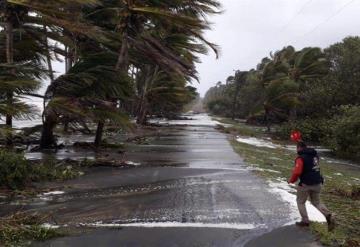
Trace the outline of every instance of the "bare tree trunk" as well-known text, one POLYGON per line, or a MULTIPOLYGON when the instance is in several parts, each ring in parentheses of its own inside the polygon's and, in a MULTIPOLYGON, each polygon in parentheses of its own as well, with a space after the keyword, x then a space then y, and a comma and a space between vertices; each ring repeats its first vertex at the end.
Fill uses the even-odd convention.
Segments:
POLYGON ((128 64, 128 42, 127 33, 125 32, 124 31, 123 35, 121 47, 119 53, 118 59, 115 68, 115 70, 119 71, 126 70, 127 70, 128 64))
MULTIPOLYGON (((48 43, 47 30, 47 26, 45 25, 43 26, 44 30, 44 34, 45 34, 44 40, 46 52, 46 59, 49 73, 50 81, 50 85, 52 84, 55 79, 54 73, 52 65, 51 57, 48 43)), ((43 100, 43 107, 42 120, 43 124, 44 124, 46 120, 45 115, 46 102, 47 100, 46 93, 45 96, 43 100)))
POLYGON ((55 115, 54 114, 56 113, 48 113, 50 114, 46 114, 46 120, 43 125, 42 130, 40 142, 40 148, 45 149, 47 149, 52 148, 56 146, 56 140, 54 135, 54 131, 53 131, 57 123, 57 120, 55 115))
MULTIPOLYGON (((56 146, 56 139, 54 135, 54 129, 56 126, 57 122, 57 118, 54 112, 48 113, 46 111, 46 103, 48 99, 46 93, 43 102, 43 107, 42 120, 43 124, 40 141, 40 148, 45 149, 47 149, 52 148, 56 146)), ((50 49, 48 44, 47 29, 46 25, 43 26, 44 32, 44 42, 46 50, 46 60, 48 68, 50 80, 50 85, 52 84, 55 79, 50 52, 50 49)))
POLYGON ((95 141, 94 143, 96 148, 99 148, 101 146, 103 133, 105 124, 103 121, 99 121, 97 127, 95 141))
MULTIPOLYGON (((5 25, 6 39, 6 61, 9 65, 14 63, 14 48, 13 46, 14 42, 13 29, 13 25, 10 20, 8 20, 5 25)), ((13 92, 9 91, 8 91, 6 95, 6 103, 9 108, 13 105, 13 92)), ((13 117, 9 112, 6 116, 6 126, 10 129, 12 128, 13 122, 13 117)), ((12 135, 10 132, 7 137, 7 145, 12 145, 12 135)), ((16 73, 13 71, 12 69, 12 73, 16 73)))
POLYGON ((143 105, 140 110, 137 117, 137 124, 144 125, 146 125, 147 121, 147 113, 148 111, 146 105, 143 105))
POLYGON ((295 108, 291 110, 290 109, 289 120, 291 121, 295 121, 297 118, 297 109, 295 108))
POLYGON ((265 106, 265 117, 264 115, 266 125, 267 127, 267 132, 270 133, 271 131, 271 125, 270 116, 270 112, 265 106))
POLYGON ((48 67, 49 72, 50 82, 53 82, 55 78, 54 77, 54 72, 52 66, 51 56, 48 42, 47 31, 47 27, 45 24, 43 27, 45 36, 44 37, 44 41, 46 52, 46 59, 48 67))
POLYGON ((73 62, 73 55, 74 55, 70 47, 68 46, 66 46, 65 49, 65 72, 67 73, 72 68, 74 60, 73 62))
POLYGON ((232 120, 236 120, 235 119, 237 108, 237 100, 240 88, 240 82, 236 82, 238 81, 234 82, 236 83, 236 87, 235 89, 233 102, 232 109, 232 120))
POLYGON ((69 121, 65 121, 64 126, 64 130, 63 128, 64 133, 68 133, 69 129, 69 121))
POLYGON ((145 125, 147 121, 147 111, 148 113, 147 104, 148 103, 146 97, 146 88, 142 89, 144 90, 140 99, 140 103, 137 114, 137 118, 136 123, 141 125, 145 125))

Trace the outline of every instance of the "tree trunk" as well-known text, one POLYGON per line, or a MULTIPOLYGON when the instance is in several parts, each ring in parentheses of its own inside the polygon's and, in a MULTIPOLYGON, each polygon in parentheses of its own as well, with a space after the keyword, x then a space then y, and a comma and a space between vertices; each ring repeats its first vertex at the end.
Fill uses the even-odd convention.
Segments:
POLYGON ((144 125, 146 125, 147 121, 147 111, 146 107, 142 107, 139 112, 137 118, 137 124, 144 125))
POLYGON ((297 118, 297 109, 295 108, 290 110, 289 119, 291 121, 295 121, 297 118))
POLYGON ((101 146, 103 133, 105 124, 103 121, 99 121, 98 124, 96 132, 95 142, 94 143, 96 148, 99 148, 101 146))
POLYGON ((56 140, 53 131, 57 123, 56 118, 53 114, 48 114, 45 116, 47 116, 42 128, 41 138, 40 141, 40 148, 43 149, 47 149, 54 148, 56 145, 56 140))
POLYGON ((70 48, 71 47, 66 47, 65 49, 66 53, 65 60, 65 71, 66 73, 69 72, 69 71, 72 67, 73 63, 72 56, 72 52, 70 48))
POLYGON ((235 119, 237 108, 237 100, 240 88, 240 83, 238 82, 236 82, 236 86, 234 96, 232 108, 232 120, 236 120, 235 119))
POLYGON ((270 116, 270 112, 269 110, 265 108, 265 114, 264 118, 265 116, 265 121, 267 128, 267 132, 270 133, 271 131, 271 125, 270 116))
MULTIPOLYGON (((127 32, 125 31, 124 30, 123 35, 122 42, 118 57, 117 64, 116 62, 115 69, 116 71, 123 72, 127 73, 129 65, 128 64, 128 45, 127 32)), ((101 146, 102 139, 105 122, 103 121, 99 121, 98 123, 95 140, 95 147, 97 148, 101 146)))
POLYGON ((147 113, 148 111, 147 106, 147 102, 145 94, 144 92, 141 98, 140 103, 140 104, 137 115, 137 119, 136 123, 141 125, 145 125, 147 121, 147 113))
MULTIPOLYGON (((50 85, 52 84, 55 79, 54 72, 52 66, 52 64, 50 52, 48 43, 47 30, 47 26, 45 25, 43 26, 45 35, 44 39, 46 51, 46 59, 48 67, 49 74, 50 80, 50 85)), ((47 100, 46 94, 45 92, 45 96, 43 100, 43 108, 42 119, 43 125, 45 122, 45 111, 47 100)))
POLYGON ((63 128, 64 133, 68 133, 69 127, 69 122, 67 121, 65 121, 64 126, 64 130, 63 128))
MULTIPOLYGON (((8 20, 5 25, 6 39, 6 60, 7 64, 13 64, 14 62, 14 49, 13 45, 14 41, 13 30, 13 25, 10 20, 8 20)), ((9 108, 13 105, 13 92, 9 91, 6 94, 6 103, 9 108)), ((6 116, 6 125, 10 130, 12 127, 12 123, 13 117, 9 112, 6 116)), ((12 136, 11 132, 10 132, 7 137, 7 145, 12 145, 12 136)), ((15 73, 12 69, 12 73, 14 74, 15 73)))
POLYGON ((125 32, 124 31, 123 35, 121 47, 119 53, 117 62, 115 68, 115 70, 119 71, 123 71, 127 72, 128 62, 128 42, 127 33, 125 32))
POLYGON ((45 36, 44 37, 44 41, 46 52, 46 59, 48 67, 49 72, 50 82, 53 82, 55 78, 54 77, 54 70, 53 72, 51 57, 48 43, 47 30, 47 26, 45 25, 42 27, 44 28, 44 32, 45 36))

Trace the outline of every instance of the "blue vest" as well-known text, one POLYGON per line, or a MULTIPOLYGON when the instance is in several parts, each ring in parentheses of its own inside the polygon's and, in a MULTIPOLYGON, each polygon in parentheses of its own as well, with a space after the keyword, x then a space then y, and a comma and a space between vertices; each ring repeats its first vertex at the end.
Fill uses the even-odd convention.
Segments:
POLYGON ((299 185, 305 184, 306 185, 317 185, 323 183, 323 178, 320 172, 320 168, 319 159, 318 155, 315 149, 310 148, 306 148, 298 152, 298 158, 302 159, 304 164, 303 171, 300 177, 300 181, 299 185))

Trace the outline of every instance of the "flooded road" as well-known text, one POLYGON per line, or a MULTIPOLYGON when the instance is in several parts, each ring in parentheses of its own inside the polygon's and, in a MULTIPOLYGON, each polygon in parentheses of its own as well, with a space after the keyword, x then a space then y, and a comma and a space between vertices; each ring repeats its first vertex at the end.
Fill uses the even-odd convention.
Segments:
POLYGON ((141 164, 135 168, 128 169, 108 168, 93 168, 91 172, 76 179, 58 184, 51 184, 52 190, 60 190, 61 192, 41 196, 34 200, 17 206, 31 210, 53 214, 53 223, 67 228, 85 229, 83 233, 36 244, 34 246, 242 246, 253 238, 292 221, 290 206, 279 195, 269 192, 267 183, 253 173, 233 150, 228 141, 228 137, 214 129, 215 124, 207 115, 199 115, 197 121, 190 120, 186 121, 187 125, 167 126, 147 145, 137 145, 132 152, 126 154, 126 159, 141 164))

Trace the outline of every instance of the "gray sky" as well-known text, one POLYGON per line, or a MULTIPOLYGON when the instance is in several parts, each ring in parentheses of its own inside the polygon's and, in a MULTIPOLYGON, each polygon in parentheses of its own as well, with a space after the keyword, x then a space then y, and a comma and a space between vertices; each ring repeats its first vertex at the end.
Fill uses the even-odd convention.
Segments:
POLYGON ((276 51, 287 45, 292 45, 299 49, 309 46, 318 46, 324 48, 333 43, 339 42, 345 37, 351 35, 360 35, 360 0, 221 0, 225 12, 221 15, 208 18, 213 24, 213 30, 206 33, 207 39, 221 46, 221 57, 217 61, 212 53, 207 56, 202 57, 202 64, 197 65, 201 80, 200 84, 194 83, 202 95, 219 81, 223 81, 236 70, 248 70, 255 67, 258 62, 272 51, 276 51))

